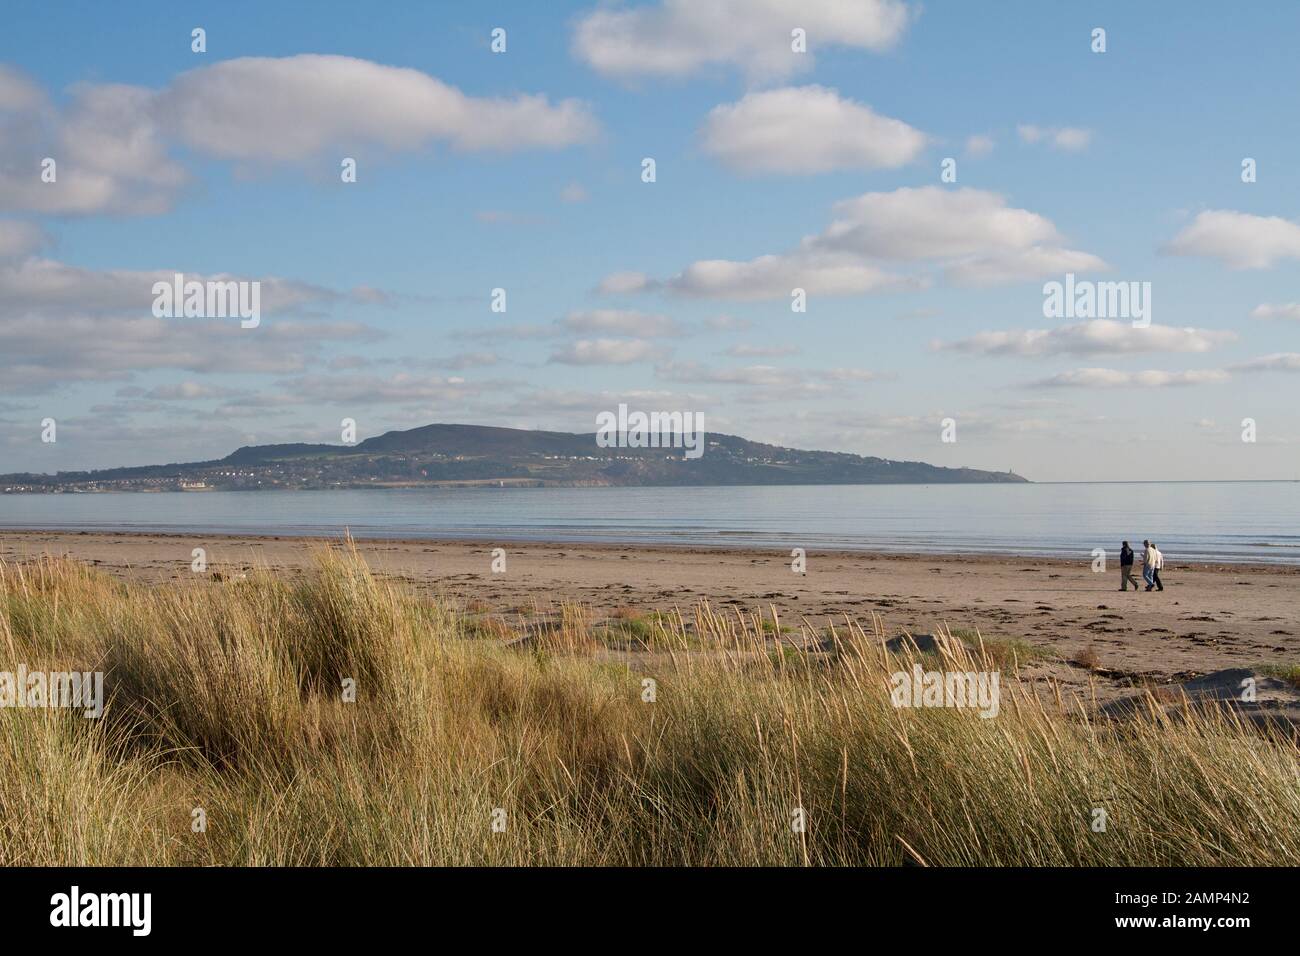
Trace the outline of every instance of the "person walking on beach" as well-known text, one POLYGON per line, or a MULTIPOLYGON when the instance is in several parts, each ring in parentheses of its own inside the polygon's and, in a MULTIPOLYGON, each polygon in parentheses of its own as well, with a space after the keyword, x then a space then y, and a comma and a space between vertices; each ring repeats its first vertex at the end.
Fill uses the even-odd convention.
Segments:
POLYGON ((1143 577, 1146 583, 1145 590, 1149 592, 1153 589, 1154 585, 1153 577, 1155 569, 1155 551, 1154 547, 1149 540, 1143 539, 1144 550, 1143 559, 1143 577))
POLYGON ((1154 561, 1151 576, 1151 582, 1145 590, 1150 591, 1153 584, 1159 592, 1164 590, 1163 585, 1160 579, 1159 573, 1163 566, 1163 555, 1153 542, 1151 545, 1151 549, 1154 554, 1154 561))
POLYGON ((1139 583, 1133 574, 1133 568, 1135 557, 1134 552, 1126 539, 1122 544, 1120 555, 1121 577, 1121 591, 1128 591, 1128 583, 1132 582, 1134 593, 1140 589, 1139 583))

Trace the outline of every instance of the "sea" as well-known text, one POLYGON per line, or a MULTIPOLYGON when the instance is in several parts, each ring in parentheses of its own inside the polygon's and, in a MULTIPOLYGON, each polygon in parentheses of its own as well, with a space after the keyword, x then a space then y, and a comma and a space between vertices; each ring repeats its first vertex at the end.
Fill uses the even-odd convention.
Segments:
POLYGON ((755 548, 923 553, 971 553, 1088 558, 1100 547, 1112 558, 1124 538, 1137 547, 1145 537, 1157 543, 1171 568, 1180 561, 1300 564, 1300 481, 1268 482, 1086 483, 680 487, 438 488, 236 492, 0 494, 0 529, 304 536, 373 538, 521 540, 755 548))

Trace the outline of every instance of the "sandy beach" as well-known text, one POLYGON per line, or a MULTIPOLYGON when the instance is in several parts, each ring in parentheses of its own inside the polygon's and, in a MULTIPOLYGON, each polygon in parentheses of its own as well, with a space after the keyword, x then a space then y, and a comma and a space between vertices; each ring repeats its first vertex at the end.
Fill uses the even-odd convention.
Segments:
MULTIPOLYGON (((514 625, 562 601, 588 604, 597 620, 615 613, 689 607, 704 600, 716 608, 775 609, 783 622, 815 624, 879 614, 888 633, 929 633, 940 625, 997 639, 1021 639, 1044 653, 1027 673, 1085 687, 1095 683, 1103 697, 1144 682, 1166 683, 1233 667, 1295 664, 1300 656, 1300 568, 1236 565, 1177 565, 1164 571, 1165 592, 1120 592, 1118 567, 1093 574, 1090 562, 984 556, 884 555, 840 552, 807 554, 807 574, 794 574, 788 553, 771 551, 485 541, 363 540, 356 544, 373 570, 433 596, 449 597, 476 614, 500 616, 514 625), (506 549, 506 572, 492 573, 492 548, 506 549)), ((209 573, 230 577, 259 567, 297 574, 311 567, 320 538, 0 531, 0 558, 12 562, 44 554, 73 556, 121 577, 160 583, 190 578, 193 548, 206 548, 209 573)))

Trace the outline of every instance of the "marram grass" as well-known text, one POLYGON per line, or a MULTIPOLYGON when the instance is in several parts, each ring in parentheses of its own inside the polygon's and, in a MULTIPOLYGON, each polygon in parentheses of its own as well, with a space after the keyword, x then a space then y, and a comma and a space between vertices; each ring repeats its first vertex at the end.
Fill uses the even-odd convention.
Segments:
POLYGON ((519 630, 422 598, 372 576, 354 551, 323 551, 316 573, 292 582, 264 571, 236 582, 151 586, 121 582, 68 560, 0 565, 0 669, 104 670, 106 701, 102 719, 51 709, 0 709, 0 862, 15 865, 1260 865, 1300 863, 1300 775, 1294 743, 1223 715, 1185 710, 1173 718, 1154 705, 1123 723, 1094 721, 1080 702, 1044 700, 1017 684, 1008 661, 950 640, 929 666, 1002 671, 1002 705, 996 718, 982 719, 972 710, 892 707, 888 677, 912 663, 883 651, 881 624, 845 622, 810 651, 776 647, 771 635, 798 631, 789 622, 708 608, 643 618, 623 612, 598 629, 584 608, 562 608, 546 624, 519 630), (344 680, 353 681, 355 701, 344 701, 344 680), (1105 832, 1094 831, 1097 808, 1105 813, 1105 832))

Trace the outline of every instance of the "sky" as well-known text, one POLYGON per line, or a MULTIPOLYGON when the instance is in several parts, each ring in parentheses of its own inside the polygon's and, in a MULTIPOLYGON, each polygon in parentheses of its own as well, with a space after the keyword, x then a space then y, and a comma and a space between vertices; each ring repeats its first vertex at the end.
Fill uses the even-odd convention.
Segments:
POLYGON ((41 472, 219 458, 246 444, 341 441, 343 419, 355 420, 358 439, 438 421, 594 432, 598 413, 619 407, 702 414, 705 429, 777 444, 1015 472, 1040 481, 1300 478, 1300 125, 1300 71, 1293 55, 1300 5, 1280 0, 1233 8, 1168 2, 1071 4, 800 0, 352 4, 305 3, 8 4, 0 31, 0 472, 41 472), (156 315, 155 281, 258 282, 260 317, 156 315), (1116 282, 1137 294, 1128 309, 1045 315, 1046 287, 1116 282))

